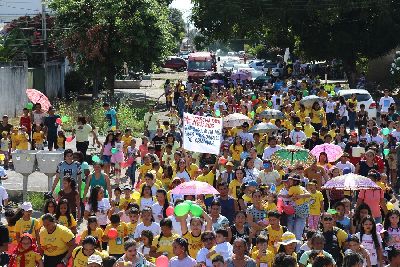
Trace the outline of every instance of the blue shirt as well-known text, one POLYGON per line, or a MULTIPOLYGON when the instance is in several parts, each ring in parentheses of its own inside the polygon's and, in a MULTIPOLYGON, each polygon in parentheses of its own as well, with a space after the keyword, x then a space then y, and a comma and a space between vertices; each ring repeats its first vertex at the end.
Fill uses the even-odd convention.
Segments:
POLYGON ((111 126, 116 126, 117 122, 116 111, 114 109, 110 109, 105 112, 105 116, 108 122, 108 126, 113 127, 111 126))

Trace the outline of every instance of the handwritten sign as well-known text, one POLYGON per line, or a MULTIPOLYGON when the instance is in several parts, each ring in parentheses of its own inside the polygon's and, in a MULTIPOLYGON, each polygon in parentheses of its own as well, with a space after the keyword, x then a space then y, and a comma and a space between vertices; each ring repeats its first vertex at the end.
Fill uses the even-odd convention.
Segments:
POLYGON ((187 113, 184 113, 183 120, 183 146, 186 150, 203 153, 219 154, 222 132, 222 118, 207 117, 199 116, 187 113))

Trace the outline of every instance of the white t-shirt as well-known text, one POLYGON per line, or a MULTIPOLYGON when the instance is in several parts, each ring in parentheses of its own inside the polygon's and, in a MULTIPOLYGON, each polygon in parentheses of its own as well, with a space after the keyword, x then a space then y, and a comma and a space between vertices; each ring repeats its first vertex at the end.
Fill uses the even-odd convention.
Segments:
MULTIPOLYGON (((263 161, 259 158, 257 156, 254 160, 254 167, 259 170, 263 169, 263 161)), ((241 166, 245 166, 244 165, 246 159, 243 159, 241 163, 241 166)))
POLYGON ((336 102, 332 101, 328 101, 327 103, 326 101, 326 113, 333 113, 335 112, 336 102))
POLYGON ((196 260, 195 260, 189 256, 181 260, 179 260, 177 256, 175 256, 170 259, 168 267, 192 267, 196 266, 196 260))
POLYGON ((374 137, 374 136, 371 135, 370 138, 371 138, 371 142, 375 142, 380 145, 381 144, 382 144, 384 140, 383 139, 382 137, 378 135, 374 137))
POLYGON ((300 130, 301 131, 298 131, 292 130, 289 135, 289 136, 291 140, 294 144, 300 142, 300 143, 304 141, 307 138, 304 132, 300 130))
MULTIPOLYGON (((99 225, 107 225, 109 222, 107 214, 108 211, 111 207, 110 203, 108 198, 103 198, 102 200, 98 201, 98 210, 95 214, 96 218, 97 216, 97 221, 99 225)), ((87 211, 91 212, 92 210, 91 204, 86 204, 85 207, 85 211, 87 211)))
POLYGON ((151 206, 155 203, 154 202, 153 198, 141 198, 140 201, 140 209, 142 210, 146 207, 153 207, 151 206))
POLYGON ((233 253, 233 247, 230 243, 226 242, 218 244, 217 244, 215 248, 216 253, 217 253, 223 257, 225 261, 230 258, 232 257, 233 253))
POLYGON ((89 134, 91 133, 92 129, 92 128, 89 124, 86 124, 82 125, 77 125, 74 127, 76 139, 77 142, 85 142, 89 140, 89 134))
POLYGON ((157 202, 155 203, 151 206, 153 215, 153 217, 155 220, 155 222, 159 223, 163 217, 163 206, 162 206, 157 202))
POLYGON ((161 233, 161 229, 158 223, 153 222, 150 226, 146 226, 142 223, 138 224, 135 230, 134 234, 134 238, 136 239, 141 237, 141 235, 142 231, 146 230, 150 230, 153 234, 155 236, 159 235, 161 233))
MULTIPOLYGON (((365 234, 362 236, 362 240, 361 243, 368 252, 369 252, 370 256, 371 265, 378 265, 378 257, 376 248, 371 234, 365 234)), ((381 248, 382 246, 382 242, 381 238, 379 234, 377 234, 378 241, 380 245, 381 248)), ((360 233, 356 233, 356 235, 360 240, 360 233)))
POLYGON ((281 149, 281 146, 277 145, 273 148, 269 146, 264 149, 263 158, 263 160, 269 160, 273 153, 281 149))
POLYGON ((241 137, 242 141, 243 144, 244 142, 249 141, 254 142, 253 134, 248 132, 241 132, 237 135, 240 137, 241 137))
POLYGON ((395 137, 397 142, 400 142, 400 131, 394 130, 393 130, 391 134, 392 134, 393 137, 395 137))
POLYGON ((348 115, 347 106, 343 104, 339 106, 338 112, 341 117, 348 117, 348 115))
POLYGON ((198 252, 196 258, 197 263, 204 262, 206 265, 206 267, 212 267, 212 263, 211 258, 207 258, 207 254, 211 251, 209 249, 202 247, 198 252))
POLYGON ((361 135, 358 136, 358 141, 360 142, 362 140, 366 140, 367 143, 370 143, 371 142, 371 138, 369 134, 367 134, 363 136, 361 135))
POLYGON ((350 168, 352 173, 355 173, 355 166, 351 163, 348 161, 345 163, 344 164, 339 161, 336 165, 336 167, 337 167, 341 170, 343 171, 345 168, 350 168))
POLYGON ((387 113, 389 108, 391 104, 395 103, 394 99, 391 97, 390 96, 386 97, 384 96, 383 98, 382 96, 379 102, 379 106, 381 107, 381 112, 385 112, 387 113))
POLYGON ((190 177, 187 171, 182 171, 184 172, 178 172, 176 173, 176 177, 178 177, 182 179, 182 178, 186 181, 184 182, 188 182, 190 181, 190 177))

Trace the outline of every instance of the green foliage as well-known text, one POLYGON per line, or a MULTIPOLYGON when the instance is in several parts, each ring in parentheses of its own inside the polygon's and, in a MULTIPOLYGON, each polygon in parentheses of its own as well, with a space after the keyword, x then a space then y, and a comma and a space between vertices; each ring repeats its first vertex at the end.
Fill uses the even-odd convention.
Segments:
POLYGON ((57 32, 58 37, 66 52, 69 59, 79 70, 95 80, 100 81, 106 79, 106 86, 113 95, 113 84, 115 75, 126 61, 129 69, 150 72, 154 62, 158 63, 169 54, 174 45, 171 30, 172 25, 168 20, 168 12, 167 1, 155 0, 100 0, 96 1, 88 0, 51 0, 49 6, 57 13, 56 21, 57 25, 62 31, 57 32))
POLYGON ((270 46, 288 47, 293 51, 295 47, 302 53, 305 59, 318 60, 330 60, 335 58, 343 61, 344 68, 351 82, 355 82, 355 74, 357 70, 357 62, 361 58, 372 59, 383 55, 400 44, 400 2, 389 0, 378 1, 340 0, 326 1, 304 0, 293 1, 289 0, 275 1, 253 1, 247 0, 239 1, 217 0, 213 1, 203 0, 193 0, 194 6, 192 18, 196 27, 207 37, 219 40, 225 40, 250 36, 258 39, 262 42, 267 41, 270 46))
MULTIPOLYGON (((75 126, 77 117, 80 116, 85 116, 91 124, 97 128, 99 133, 103 135, 107 133, 108 126, 104 116, 103 101, 99 100, 92 102, 94 103, 79 102, 76 98, 69 101, 59 100, 54 103, 58 114, 62 116, 67 116, 71 119, 63 125, 63 129, 69 131, 75 126)), ((143 133, 143 118, 148 109, 148 105, 139 107, 137 103, 130 102, 130 100, 126 98, 121 98, 111 102, 116 104, 112 106, 116 108, 119 123, 118 128, 122 130, 126 128, 131 128, 134 135, 138 137, 143 133)), ((149 105, 154 104, 150 102, 149 105)))
POLYGON ((34 210, 37 211, 42 211, 44 206, 45 202, 43 195, 43 193, 39 192, 28 192, 27 198, 30 203, 31 201, 34 210))
POLYGON ((183 15, 181 11, 175 8, 169 8, 169 15, 168 17, 169 21, 172 25, 171 29, 171 33, 173 37, 173 40, 175 44, 175 51, 173 52, 178 52, 182 40, 185 35, 185 23, 183 17, 183 15))
POLYGON ((390 71, 392 82, 393 87, 398 86, 400 85, 400 51, 396 51, 395 56, 395 57, 392 64, 391 63, 390 71))

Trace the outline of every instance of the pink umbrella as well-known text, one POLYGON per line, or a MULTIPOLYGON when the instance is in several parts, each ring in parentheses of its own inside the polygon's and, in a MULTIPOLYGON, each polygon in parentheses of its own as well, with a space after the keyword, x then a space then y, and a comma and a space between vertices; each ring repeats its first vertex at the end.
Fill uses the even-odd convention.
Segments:
POLYGON ((346 190, 363 190, 374 189, 378 190, 381 189, 377 184, 370 179, 370 178, 355 174, 350 173, 350 174, 343 175, 335 177, 325 183, 325 185, 321 188, 325 189, 346 190))
POLYGON ((239 71, 237 72, 232 74, 230 78, 233 80, 251 80, 251 73, 243 71, 239 71))
POLYGON ((192 195, 211 194, 219 194, 219 192, 212 186, 205 182, 195 181, 191 181, 189 182, 185 182, 172 189, 171 193, 173 194, 188 195, 192 195))
POLYGON ((46 113, 51 105, 51 104, 48 98, 41 92, 35 89, 27 89, 26 92, 28 99, 35 104, 39 103, 41 106, 42 110, 46 111, 46 113))
POLYGON ((328 158, 328 162, 334 162, 338 160, 343 154, 343 151, 340 146, 332 144, 324 143, 325 144, 317 145, 309 152, 313 155, 318 159, 321 152, 325 152, 327 154, 328 158))

